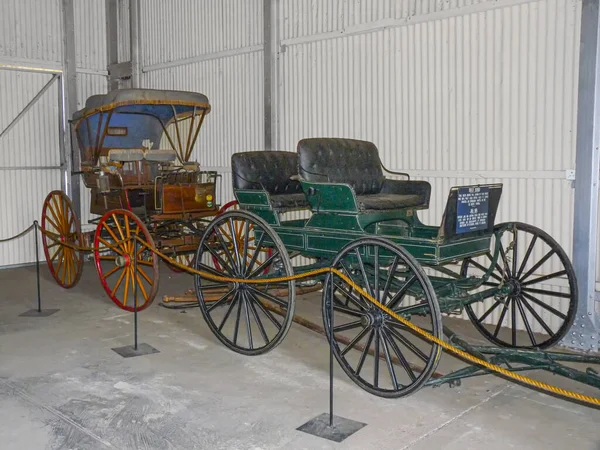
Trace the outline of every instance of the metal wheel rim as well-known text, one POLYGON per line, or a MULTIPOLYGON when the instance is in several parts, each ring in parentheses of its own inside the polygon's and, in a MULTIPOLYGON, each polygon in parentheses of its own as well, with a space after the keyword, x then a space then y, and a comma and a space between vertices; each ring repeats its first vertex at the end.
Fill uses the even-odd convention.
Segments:
MULTIPOLYGON (((500 305, 496 302, 481 315, 477 314, 470 304, 465 307, 468 316, 475 328, 487 339, 494 344, 504 347, 529 349, 536 348, 544 349, 552 347, 560 341, 570 330, 576 315, 577 299, 578 292, 576 279, 573 267, 562 247, 548 234, 535 226, 518 222, 512 222, 508 224, 500 224, 496 226, 495 231, 507 226, 514 226, 518 232, 523 231, 534 236, 532 240, 536 243, 539 238, 553 253, 550 257, 557 255, 568 279, 570 300, 567 312, 560 315, 548 310, 552 314, 563 319, 560 327, 555 331, 551 329, 544 319, 540 316, 541 320, 545 322, 545 327, 532 312, 532 308, 537 305, 544 309, 548 307, 556 309, 549 305, 543 306, 530 299, 531 293, 524 289, 524 298, 514 297, 508 297, 504 306, 500 305), (525 324, 529 345, 517 345, 515 336, 516 330, 515 320, 522 320, 525 324), (549 337, 542 341, 536 340, 527 317, 533 317, 538 324, 547 330, 549 337), (501 318, 495 323, 496 327, 492 333, 482 322, 497 308, 501 310, 501 318), (512 323, 511 332, 511 343, 499 338, 500 326, 508 313, 508 324, 512 323)), ((525 253, 526 261, 509 261, 509 270, 514 269, 514 264, 517 265, 517 277, 524 278, 525 285, 530 287, 532 279, 526 279, 532 276, 525 268, 533 249, 525 253)), ((473 265, 472 259, 466 259, 461 266, 461 276, 467 276, 469 264, 473 265)), ((498 263, 504 265, 504 259, 501 253, 498 263)), ((542 303, 546 303, 538 299, 542 303)))
MULTIPOLYGON (((295 285, 294 281, 284 283, 288 290, 286 300, 272 296, 267 292, 263 292, 260 285, 216 283, 203 280, 199 275, 195 275, 195 287, 200 309, 210 329, 221 342, 232 350, 245 355, 256 355, 265 353, 276 347, 285 337, 291 325, 295 307, 295 285), (271 312, 259 301, 263 302, 267 301, 280 307, 285 312, 283 317, 271 312), (240 322, 242 312, 246 334, 246 347, 237 343, 240 331, 240 322), (226 336, 224 329, 230 318, 236 321, 233 331, 233 336, 226 336), (215 321, 218 307, 225 315, 215 321), (265 324, 277 330, 273 333, 268 333, 265 324), (262 342, 259 347, 254 347, 254 342, 262 342), (258 329, 257 335, 253 334, 252 329, 258 329)), ((284 275, 293 275, 293 269, 283 243, 269 225, 256 215, 245 211, 230 211, 219 216, 210 224, 202 238, 195 257, 197 270, 203 270, 221 276, 256 278, 261 272, 265 272, 280 258, 284 275), (262 230, 275 246, 277 253, 266 259, 267 263, 271 258, 272 262, 264 267, 256 262, 252 263, 252 256, 260 249, 262 240, 256 243, 256 249, 245 260, 239 259, 239 267, 244 267, 251 272, 260 271, 256 274, 248 273, 244 275, 232 268, 236 261, 231 255, 222 258, 216 249, 229 248, 227 239, 221 235, 222 243, 215 235, 222 225, 231 229, 234 219, 247 224, 251 222, 262 230), (211 267, 206 263, 219 258, 219 268, 211 267)), ((249 254, 241 250, 239 254, 249 254)))
MULTIPOLYGON (((402 348, 410 349, 411 342, 415 348, 414 339, 408 339, 405 328, 403 334, 399 331, 403 327, 391 323, 399 323, 388 317, 389 321, 384 321, 377 336, 374 331, 376 326, 362 324, 353 328, 364 327, 354 337, 342 350, 338 338, 334 333, 333 353, 345 373, 361 388, 375 395, 390 398, 402 397, 413 393, 426 383, 438 365, 442 349, 436 344, 432 344, 428 355, 422 350, 420 357, 424 366, 422 372, 417 376, 412 369, 411 364, 402 348), (397 376, 394 358, 412 381, 405 386, 397 386, 392 382, 392 389, 384 389, 377 386, 378 374, 386 369, 392 381, 397 376), (364 354, 370 350, 373 339, 376 339, 371 359, 378 362, 379 369, 375 372, 375 363, 372 383, 361 377, 364 362, 370 357, 364 354), (367 338, 356 368, 348 361, 345 354, 352 353, 352 350, 367 338), (383 357, 377 350, 378 346, 383 348, 383 357), (415 379, 409 374, 410 369, 415 379), (398 335, 405 339, 400 339, 398 335)), ((361 238, 345 246, 336 256, 331 265, 337 268, 344 256, 363 246, 378 246, 386 249, 401 257, 413 273, 415 280, 411 282, 412 276, 406 283, 408 290, 416 281, 422 286, 430 309, 431 328, 430 333, 439 338, 443 336, 440 309, 432 285, 419 264, 408 252, 385 239, 376 237, 361 238)), ((323 320, 328 340, 330 339, 330 305, 328 301, 333 275, 329 274, 324 285, 322 308, 323 320)), ((395 308, 401 305, 406 294, 401 292, 404 288, 398 290, 399 300, 394 297, 386 301, 389 294, 386 290, 387 283, 370 286, 373 292, 381 292, 381 300, 395 308)), ((334 330, 347 331, 346 325, 354 325, 352 321, 338 326, 334 315, 334 330)), ((343 306, 339 304, 333 308, 339 311, 342 307, 347 308, 348 303, 343 306)), ((395 271, 392 260, 389 272, 395 271)), ((363 288, 367 285, 363 277, 363 288)), ((411 350, 414 355, 408 355, 413 357, 418 353, 411 350)), ((357 316, 358 322, 363 319, 357 316)), ((350 271, 342 268, 344 272, 350 271)))

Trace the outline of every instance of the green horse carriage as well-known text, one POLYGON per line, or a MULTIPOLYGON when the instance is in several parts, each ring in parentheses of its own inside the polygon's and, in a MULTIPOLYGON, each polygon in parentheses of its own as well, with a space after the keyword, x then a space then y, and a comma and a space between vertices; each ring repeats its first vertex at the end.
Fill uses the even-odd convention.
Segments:
MULTIPOLYGON (((382 304, 441 340, 445 333, 442 316, 466 313, 475 327, 497 347, 517 350, 550 348, 570 330, 576 312, 577 286, 573 268, 563 249, 544 231, 521 222, 494 224, 503 185, 497 183, 451 188, 440 226, 427 226, 418 219, 418 211, 429 208, 431 189, 429 182, 410 180, 409 175, 385 170, 374 143, 349 139, 317 138, 300 140, 296 152, 274 151, 243 152, 232 155, 233 188, 240 209, 217 216, 206 228, 195 256, 195 268, 212 274, 241 279, 274 279, 268 284, 210 282, 196 275, 195 286, 202 315, 218 339, 233 351, 248 355, 259 355, 276 347, 287 335, 295 311, 296 281, 279 281, 275 278, 301 274, 325 267, 335 267, 382 304), (294 218, 292 211, 305 210, 307 218, 294 218)), ((333 320, 333 352, 341 367, 356 384, 374 394, 390 398, 408 395, 427 383, 439 363, 441 347, 422 338, 366 300, 353 286, 331 273, 312 277, 323 282, 322 312, 325 328, 329 331, 333 320)))

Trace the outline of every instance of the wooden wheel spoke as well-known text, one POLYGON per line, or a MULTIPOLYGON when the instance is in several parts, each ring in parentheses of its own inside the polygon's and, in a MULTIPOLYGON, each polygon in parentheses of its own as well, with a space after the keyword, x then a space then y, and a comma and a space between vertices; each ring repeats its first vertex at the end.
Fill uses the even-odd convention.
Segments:
POLYGON ((542 318, 528 302, 525 298, 521 297, 522 303, 529 311, 538 322, 546 331, 550 336, 554 335, 552 330, 548 325, 542 318))
POLYGON ((109 277, 111 275, 115 273, 119 270, 123 268, 116 266, 107 272, 102 274, 102 278, 105 279, 109 277))
POLYGON ((507 300, 503 308, 498 322, 496 327, 494 331, 494 337, 498 337, 497 336, 500 330, 505 316, 509 306, 510 302, 511 301, 507 300))
POLYGON ((138 259, 137 265, 140 266, 154 267, 154 263, 151 261, 149 261, 138 259))
MULTIPOLYGON (((145 301, 147 302, 149 298, 149 297, 143 284, 143 282, 141 278, 140 279, 139 270, 138 273, 135 274, 135 281, 137 281, 137 287, 139 288, 143 295, 145 301)), ((151 283, 150 283, 151 285, 153 284, 151 283)))
POLYGON ((384 335, 387 337, 388 341, 401 365, 405 371, 408 375, 412 382, 416 381, 417 378, 405 357, 400 349, 397 344, 389 333, 390 330, 384 330, 384 335))
POLYGON ((235 293, 235 289, 231 289, 208 307, 207 310, 209 313, 214 309, 220 306, 230 298, 235 293))
POLYGON ((367 356, 370 347, 374 337, 375 331, 374 329, 370 328, 370 332, 369 337, 358 362, 357 366, 355 370, 356 375, 359 376, 367 356))
POLYGON ((386 362, 394 390, 398 390, 399 385, 398 384, 397 379, 388 346, 387 342, 387 338, 385 334, 384 330, 380 330, 380 337, 382 345, 384 352, 386 362))
POLYGON ((381 298, 380 302, 387 303, 387 298, 389 294, 389 290, 394 279, 394 275, 396 272, 398 265, 398 256, 395 256, 392 264, 389 271, 388 278, 387 278, 381 298))
MULTIPOLYGON (((127 250, 124 244, 126 243, 119 242, 120 240, 108 225, 106 222, 102 222, 102 225, 105 230, 111 235, 111 237, 114 241, 114 245, 113 250, 116 250, 116 245, 117 245, 123 250, 127 253, 127 250)), ((110 247, 110 244, 106 244, 104 245, 109 245, 110 247)), ((106 241, 102 242, 105 243, 106 241)))
POLYGON ((254 348, 253 342, 252 329, 250 321, 250 314, 248 304, 246 297, 242 291, 242 299, 244 306, 244 312, 246 324, 247 338, 250 349, 254 348))
POLYGON ((219 331, 221 331, 226 322, 230 315, 234 307, 239 300, 239 295, 240 297, 239 290, 234 293, 233 299, 228 308, 218 328, 219 331))
MULTIPOLYGON (((57 231, 60 233, 62 231, 60 227, 56 224, 56 222, 47 215, 46 218, 47 221, 50 222, 55 229, 57 231)), ((46 228, 46 233, 50 234, 50 233, 46 228)), ((58 235, 57 233, 56 235, 58 235)))
POLYGON ((63 251, 64 247, 62 245, 54 254, 51 258, 50 261, 53 262, 63 251))
POLYGON ((478 317, 477 321, 478 323, 482 323, 501 303, 502 302, 496 301, 495 302, 479 319, 478 317))
POLYGON ((359 311, 350 309, 351 308, 344 307, 337 305, 334 304, 334 310, 354 317, 363 317, 364 313, 363 313, 359 311))
POLYGON ((361 321, 362 320, 358 320, 356 321, 350 322, 346 324, 335 326, 334 325, 333 331, 336 332, 346 331, 352 329, 362 326, 361 321))
POLYGON ((127 270, 123 270, 123 268, 118 268, 121 269, 121 273, 111 292, 112 295, 114 296, 120 285, 124 277, 127 270))
POLYGON ((250 285, 247 285, 247 289, 253 293, 258 296, 266 299, 284 308, 287 308, 287 303, 279 298, 272 295, 266 292, 261 291, 250 285))
POLYGON ((520 298, 517 298, 514 303, 518 306, 519 312, 524 323, 526 328, 526 330, 532 345, 535 346, 537 345, 536 340, 530 325, 523 307, 523 305, 520 298))
POLYGON ((98 241, 104 245, 106 246, 106 250, 111 251, 115 251, 113 252, 120 254, 118 255, 124 256, 125 254, 123 251, 116 246, 114 246, 104 239, 100 237, 98 237, 98 241))
POLYGON ((560 277, 567 274, 567 270, 562 270, 543 276, 521 283, 521 287, 526 286, 533 284, 540 283, 551 279, 560 277))
POLYGON ((408 349, 412 352, 423 361, 426 362, 429 360, 428 356, 415 345, 411 341, 396 330, 392 328, 388 328, 388 333, 392 335, 397 339, 408 349))
POLYGON ((533 293, 537 294, 546 295, 554 297, 567 298, 571 298, 571 294, 570 293, 566 293, 546 290, 542 289, 537 289, 526 287, 522 287, 522 290, 529 293, 533 293))
POLYGON ((128 295, 130 279, 131 275, 131 272, 128 267, 126 271, 125 269, 126 274, 125 285, 123 299, 123 305, 126 306, 127 304, 128 295))
POLYGON ((394 309, 398 304, 402 302, 404 296, 408 291, 413 284, 417 281, 417 277, 414 273, 411 277, 394 296, 386 306, 390 309, 394 309))
POLYGON ((363 338, 370 330, 370 328, 363 328, 346 346, 342 352, 341 350, 341 355, 344 356, 347 352, 355 347, 358 342, 363 339, 363 338))
POLYGON ((377 297, 373 294, 373 290, 370 284, 369 280, 367 276, 360 252, 358 248, 356 248, 354 254, 355 252, 355 257, 357 258, 359 266, 363 279, 364 283, 366 287, 366 291, 371 297, 375 298, 377 297))
POLYGON ((552 249, 543 256, 532 268, 519 278, 522 282, 523 281, 533 274, 539 267, 543 264, 555 253, 555 249, 552 249))
POLYGON ((137 270, 142 276, 151 286, 153 285, 153 281, 148 275, 145 271, 138 266, 137 269, 137 270))
POLYGON ((517 272, 516 277, 519 279, 523 271, 530 256, 536 241, 537 241, 537 235, 535 235, 529 245, 523 260, 517 272))
POLYGON ((269 342, 269 339, 263 324, 259 317, 258 312, 254 304, 255 302, 250 299, 251 298, 246 298, 247 305, 249 306, 253 316, 259 328, 259 330, 264 341, 266 346, 269 342))
POLYGON ((363 301, 362 295, 360 298, 355 295, 353 291, 348 291, 345 286, 339 285, 338 283, 334 283, 334 287, 346 295, 346 308, 349 302, 351 302, 357 307, 364 311, 368 310, 368 304, 366 300, 363 301))
MULTIPOLYGON (((547 304, 533 296, 527 293, 522 291, 521 294, 523 298, 528 300, 532 302, 543 308, 564 320, 568 317, 563 313, 547 304)), ((527 305, 527 302, 524 303, 527 305)))

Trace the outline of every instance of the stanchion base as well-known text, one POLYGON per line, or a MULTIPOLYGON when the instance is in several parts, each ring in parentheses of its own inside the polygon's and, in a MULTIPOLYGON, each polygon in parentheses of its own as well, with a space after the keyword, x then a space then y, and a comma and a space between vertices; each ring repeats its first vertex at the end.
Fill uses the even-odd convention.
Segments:
POLYGON ((112 348, 113 351, 125 358, 127 358, 145 355, 159 353, 159 350, 158 350, 146 343, 140 343, 136 351, 133 345, 130 345, 116 348, 112 348))
POLYGON ((330 421, 330 417, 329 413, 323 413, 296 429, 300 431, 336 442, 341 442, 367 425, 367 424, 355 421, 337 416, 333 415, 333 426, 329 427, 330 421))
POLYGON ((59 311, 59 309, 47 309, 39 311, 37 310, 39 309, 31 309, 19 315, 19 316, 24 317, 47 317, 52 315, 59 311))

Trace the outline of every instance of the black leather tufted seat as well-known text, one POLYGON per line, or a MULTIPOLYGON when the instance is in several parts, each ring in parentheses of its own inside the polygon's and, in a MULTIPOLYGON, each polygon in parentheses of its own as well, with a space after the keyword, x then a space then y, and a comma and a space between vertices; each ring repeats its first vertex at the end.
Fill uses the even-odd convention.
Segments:
POLYGON ((414 181, 385 179, 377 148, 372 142, 351 139, 335 138, 311 138, 301 140, 298 144, 299 166, 300 175, 307 181, 341 183, 350 185, 356 194, 359 210, 364 211, 373 210, 377 211, 406 208, 428 208, 431 189, 430 183, 422 181, 414 181))
POLYGON ((234 189, 249 190, 264 190, 269 193, 272 207, 279 210, 302 208, 309 207, 299 182, 289 178, 297 174, 297 154, 293 152, 277 151, 253 151, 233 154, 231 160, 234 189))

